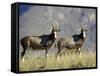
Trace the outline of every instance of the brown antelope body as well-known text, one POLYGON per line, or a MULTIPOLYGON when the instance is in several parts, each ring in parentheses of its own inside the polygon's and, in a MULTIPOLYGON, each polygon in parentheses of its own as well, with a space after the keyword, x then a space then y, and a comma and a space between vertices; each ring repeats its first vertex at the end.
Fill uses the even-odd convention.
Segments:
POLYGON ((71 49, 75 49, 77 50, 75 51, 80 53, 80 50, 85 40, 86 35, 86 31, 88 31, 81 26, 81 30, 80 34, 76 34, 71 36, 72 37, 65 37, 67 38, 64 37, 60 38, 57 43, 56 46, 57 44, 58 51, 56 56, 62 55, 61 54, 61 53, 66 51, 64 51, 65 47, 68 51, 68 48, 70 50, 71 49))
POLYGON ((46 58, 48 56, 47 52, 48 54, 48 50, 53 44, 56 39, 57 35, 57 32, 61 31, 58 29, 58 26, 51 26, 53 27, 51 33, 47 35, 43 34, 45 35, 37 36, 27 36, 23 38, 19 41, 21 41, 22 48, 23 46, 23 51, 21 53, 21 59, 25 59, 24 58, 25 53, 27 53, 31 47, 32 48, 34 52, 35 49, 36 51, 41 50, 45 50, 46 58))

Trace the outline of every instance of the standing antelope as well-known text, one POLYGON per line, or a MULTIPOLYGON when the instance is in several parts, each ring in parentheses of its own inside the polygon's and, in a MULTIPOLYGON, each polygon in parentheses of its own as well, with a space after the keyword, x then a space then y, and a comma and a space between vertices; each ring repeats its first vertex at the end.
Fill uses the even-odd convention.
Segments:
POLYGON ((58 30, 58 24, 55 25, 55 27, 52 23, 52 29, 50 34, 46 35, 45 34, 40 36, 27 36, 21 39, 21 44, 23 48, 23 51, 21 53, 21 59, 24 60, 24 56, 29 50, 31 48, 34 50, 45 50, 46 57, 46 59, 48 55, 47 52, 48 54, 48 49, 52 46, 57 37, 57 32, 61 31, 60 30, 59 28, 58 30))
POLYGON ((81 50, 82 45, 84 42, 86 35, 86 31, 88 31, 84 28, 82 27, 84 26, 80 25, 81 27, 81 28, 80 32, 81 30, 80 34, 76 34, 71 36, 72 37, 65 37, 67 38, 64 37, 60 38, 57 43, 56 46, 57 44, 58 51, 56 56, 62 55, 61 54, 63 51, 64 53, 64 48, 68 49, 66 50, 71 49, 75 49, 77 50, 75 51, 80 53, 80 48, 81 50))

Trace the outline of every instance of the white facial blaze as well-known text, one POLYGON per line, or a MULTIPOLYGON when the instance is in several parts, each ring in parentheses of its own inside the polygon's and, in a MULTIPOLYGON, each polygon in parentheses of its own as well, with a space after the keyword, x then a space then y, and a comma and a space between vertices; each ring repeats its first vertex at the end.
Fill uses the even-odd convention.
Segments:
POLYGON ((57 32, 54 32, 54 37, 57 38, 57 32))
POLYGON ((86 35, 86 32, 84 30, 83 32, 83 36, 85 39, 86 35))

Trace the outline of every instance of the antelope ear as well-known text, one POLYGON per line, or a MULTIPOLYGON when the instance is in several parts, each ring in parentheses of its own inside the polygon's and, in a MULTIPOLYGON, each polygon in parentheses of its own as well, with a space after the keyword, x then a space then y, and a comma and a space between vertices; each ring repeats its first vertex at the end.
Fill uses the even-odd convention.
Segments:
POLYGON ((48 30, 51 32, 53 30, 48 30))
POLYGON ((81 30, 82 29, 78 29, 79 33, 81 30))

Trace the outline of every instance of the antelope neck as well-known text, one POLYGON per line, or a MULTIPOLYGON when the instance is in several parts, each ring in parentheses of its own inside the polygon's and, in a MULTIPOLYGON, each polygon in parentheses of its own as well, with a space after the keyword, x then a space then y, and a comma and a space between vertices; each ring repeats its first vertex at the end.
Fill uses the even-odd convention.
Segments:
POLYGON ((82 40, 85 40, 85 36, 86 37, 84 34, 86 33, 81 32, 79 36, 82 40))
POLYGON ((49 38, 50 40, 55 39, 57 39, 55 37, 55 33, 53 31, 49 36, 49 38))

